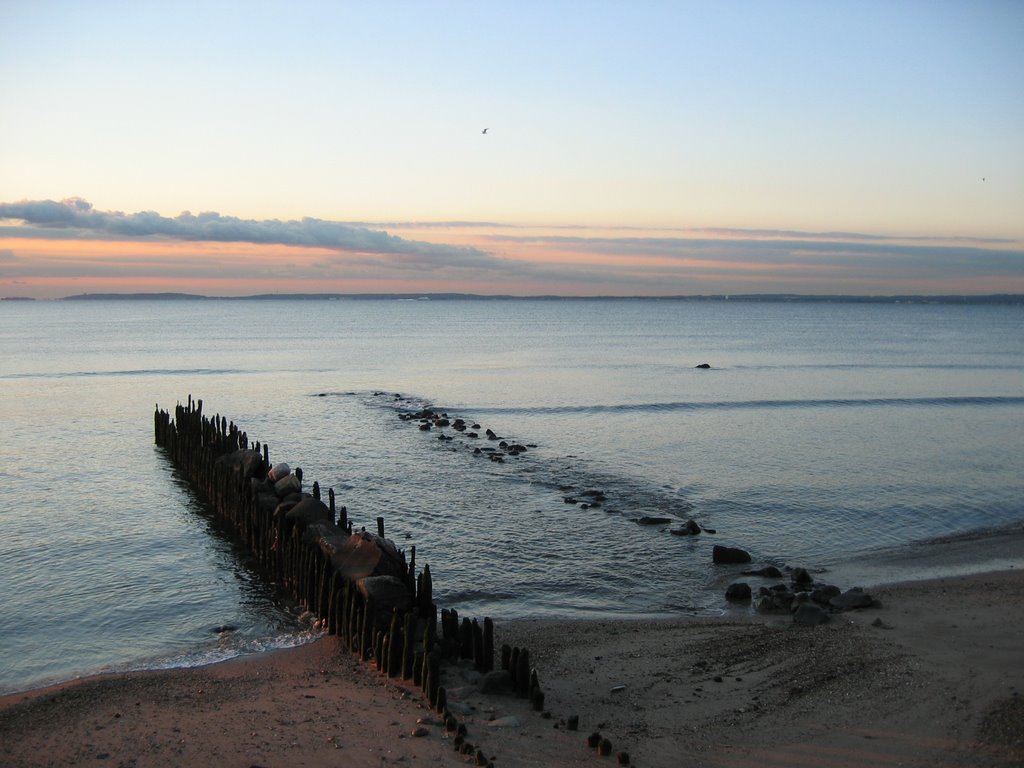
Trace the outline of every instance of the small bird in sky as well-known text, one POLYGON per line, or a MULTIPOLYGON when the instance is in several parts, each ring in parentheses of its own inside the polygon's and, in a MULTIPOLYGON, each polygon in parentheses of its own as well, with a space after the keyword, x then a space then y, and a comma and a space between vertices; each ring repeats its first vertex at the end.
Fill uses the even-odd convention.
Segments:
POLYGON ((482 134, 487 134, 488 130, 488 128, 484 128, 482 131, 482 134))

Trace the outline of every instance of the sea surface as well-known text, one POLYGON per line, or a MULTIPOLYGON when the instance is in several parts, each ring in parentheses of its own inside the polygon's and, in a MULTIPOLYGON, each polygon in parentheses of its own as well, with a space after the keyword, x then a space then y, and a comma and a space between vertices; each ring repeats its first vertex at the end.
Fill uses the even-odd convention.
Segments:
POLYGON ((271 459, 303 467, 306 482, 332 488, 358 527, 385 517, 387 536, 431 566, 438 605, 480 618, 635 616, 717 613, 736 570, 711 566, 713 543, 744 547, 759 564, 802 565, 843 586, 1024 564, 1024 551, 996 546, 1001 531, 1024 525, 1024 306, 998 306, 649 300, 176 300, 0 302, 0 692, 11 692, 101 671, 188 665, 305 642, 313 635, 298 606, 289 605, 208 518, 202 502, 182 483, 153 441, 153 411, 194 397, 270 447, 271 459), (428 405, 531 447, 503 464, 486 459, 486 440, 421 431, 398 415, 428 405), (981 540, 964 560, 913 557, 929 541, 981 540), (689 538, 669 533, 689 517, 715 532, 689 538), (568 502, 590 489, 607 496, 599 508, 568 502), (672 518, 673 524, 639 525, 643 516, 672 518))

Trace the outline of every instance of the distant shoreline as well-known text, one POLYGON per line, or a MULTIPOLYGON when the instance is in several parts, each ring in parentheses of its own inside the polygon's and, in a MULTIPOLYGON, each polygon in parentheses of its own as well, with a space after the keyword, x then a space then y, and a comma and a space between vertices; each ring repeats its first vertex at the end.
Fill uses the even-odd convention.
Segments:
MULTIPOLYGON (((550 295, 531 296, 454 293, 327 293, 259 294, 243 296, 209 296, 198 294, 164 292, 166 293, 89 293, 66 296, 52 301, 106 301, 114 300, 205 301, 229 300, 292 301, 300 300, 341 301, 380 300, 407 301, 490 301, 494 300, 515 301, 597 301, 610 300, 720 302, 823 303, 916 304, 1005 305, 1024 305, 1024 294, 950 295, 890 295, 886 296, 827 294, 728 294, 651 296, 607 295, 582 296, 550 295)), ((0 297, 0 301, 51 301, 47 299, 13 296, 0 297)))

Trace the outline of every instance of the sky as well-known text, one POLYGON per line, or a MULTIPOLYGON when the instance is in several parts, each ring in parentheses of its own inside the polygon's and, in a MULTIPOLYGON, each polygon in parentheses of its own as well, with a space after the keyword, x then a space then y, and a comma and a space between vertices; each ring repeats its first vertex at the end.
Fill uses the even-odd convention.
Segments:
POLYGON ((0 296, 52 298, 82 293, 181 292, 204 294, 438 292, 526 295, 685 295, 774 293, 886 295, 1024 293, 1024 3, 1018 0, 803 2, 577 1, 180 2, 0 0, 0 296))

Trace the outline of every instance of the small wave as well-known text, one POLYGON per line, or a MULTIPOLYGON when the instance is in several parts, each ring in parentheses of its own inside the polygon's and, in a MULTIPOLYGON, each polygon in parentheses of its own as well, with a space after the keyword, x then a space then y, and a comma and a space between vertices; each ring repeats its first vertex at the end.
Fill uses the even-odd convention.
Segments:
POLYGON ((306 630, 263 637, 247 637, 230 633, 217 645, 194 648, 180 654, 165 658, 130 665, 125 671, 188 668, 204 666, 238 657, 302 646, 314 641, 321 636, 323 632, 312 630, 306 630))
POLYGON ((3 379, 51 379, 105 377, 140 377, 172 375, 177 376, 239 375, 252 373, 252 370, 239 369, 195 368, 193 369, 144 369, 113 371, 75 371, 53 372, 15 373, 0 376, 3 379))
POLYGON ((476 409, 482 412, 501 415, 530 414, 534 415, 582 413, 586 414, 647 412, 760 409, 912 406, 917 407, 940 406, 1015 406, 1024 405, 1024 397, 1015 396, 995 397, 953 396, 948 397, 894 398, 833 398, 786 400, 706 401, 684 401, 653 403, 633 403, 514 407, 485 407, 476 409))
POLYGON ((521 597, 518 593, 496 590, 467 589, 446 591, 442 589, 438 593, 444 596, 444 600, 453 604, 473 603, 482 602, 495 602, 507 600, 515 600, 521 597))

